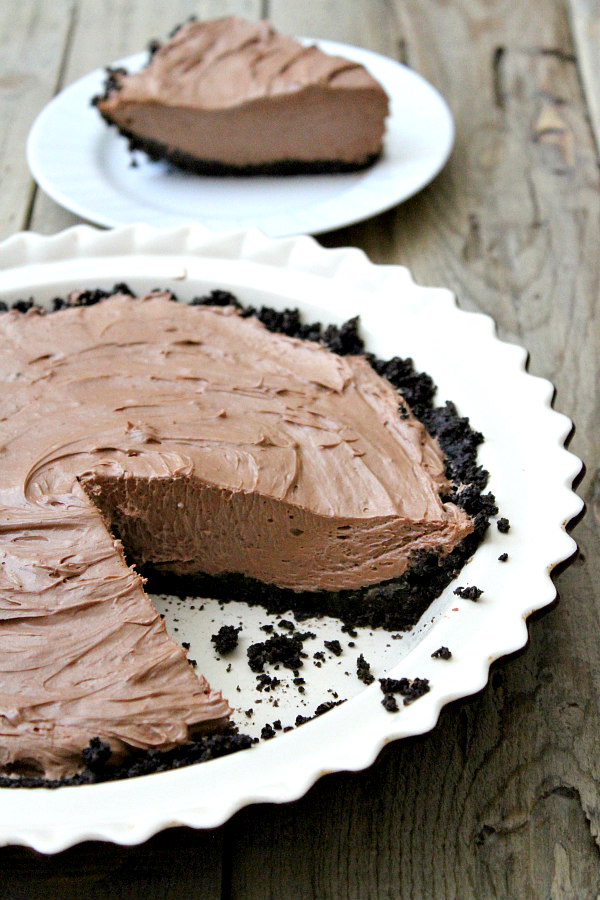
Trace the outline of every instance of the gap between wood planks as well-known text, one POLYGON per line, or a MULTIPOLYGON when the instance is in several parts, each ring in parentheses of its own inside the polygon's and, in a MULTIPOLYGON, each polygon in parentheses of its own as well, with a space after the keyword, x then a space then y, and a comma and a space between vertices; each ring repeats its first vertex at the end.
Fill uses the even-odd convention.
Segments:
MULTIPOLYGON (((54 98, 62 89, 69 58, 76 28, 78 11, 77 4, 70 7, 69 15, 69 22, 66 34, 66 37, 56 80, 53 91, 54 98)), ((24 222, 24 228, 29 231, 32 221, 34 207, 39 188, 38 184, 33 179, 30 191, 24 222)))

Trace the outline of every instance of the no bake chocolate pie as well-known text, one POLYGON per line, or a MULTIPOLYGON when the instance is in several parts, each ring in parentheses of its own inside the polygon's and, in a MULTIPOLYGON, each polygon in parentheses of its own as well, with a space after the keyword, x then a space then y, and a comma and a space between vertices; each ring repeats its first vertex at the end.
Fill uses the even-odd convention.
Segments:
POLYGON ((148 65, 136 74, 120 69, 109 70, 104 94, 93 99, 103 118, 129 140, 131 148, 145 151, 152 159, 165 159, 178 166, 202 174, 286 174, 346 171, 363 168, 373 163, 380 154, 389 98, 381 86, 362 65, 278 34, 265 22, 252 23, 232 16, 208 21, 191 21, 179 28, 163 46, 154 46, 148 65))
POLYGON ((485 476, 475 462, 476 436, 450 406, 434 410, 430 378, 418 378, 407 361, 382 362, 364 355, 354 322, 340 330, 300 325, 297 314, 242 310, 232 296, 219 291, 188 306, 159 291, 139 299, 122 292, 75 294, 60 312, 51 315, 25 304, 0 317, 0 444, 0 773, 59 779, 78 774, 97 748, 108 748, 117 761, 131 753, 171 752, 203 732, 223 729, 232 710, 189 664, 183 650, 169 638, 144 589, 142 579, 124 556, 151 575, 200 585, 209 592, 307 613, 330 612, 352 622, 398 627, 411 622, 454 575, 484 533, 491 501, 481 497, 485 476))

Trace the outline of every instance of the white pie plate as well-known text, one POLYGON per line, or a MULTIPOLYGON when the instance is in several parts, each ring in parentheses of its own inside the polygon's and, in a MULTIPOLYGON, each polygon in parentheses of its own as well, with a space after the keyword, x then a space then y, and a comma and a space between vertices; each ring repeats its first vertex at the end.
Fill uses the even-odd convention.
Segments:
MULTIPOLYGON (((97 69, 67 87, 42 110, 33 125, 27 143, 27 157, 32 174, 44 191, 61 205, 96 224, 115 226, 139 222, 167 228, 190 222, 201 222, 216 231, 255 227, 272 236, 320 233, 358 221, 398 204, 422 189, 443 168, 455 139, 452 116, 443 98, 424 78, 396 61, 365 49, 327 41, 317 42, 329 54, 341 55, 363 64, 382 83, 390 98, 390 114, 387 120, 383 155, 375 165, 362 172, 330 175, 269 177, 205 177, 179 171, 162 162, 152 162, 143 154, 136 154, 137 167, 132 167, 127 142, 103 121, 89 100, 103 90, 105 71, 97 69)), ((112 64, 134 71, 147 62, 147 53, 140 53, 112 64)))
MULTIPOLYGON (((456 597, 451 584, 408 636, 392 642, 386 632, 359 635, 356 652, 363 647, 375 674, 430 678, 431 692, 397 714, 385 712, 378 683, 366 688, 354 677, 355 656, 345 647, 340 666, 351 671, 346 677, 332 658, 320 670, 309 665, 307 697, 288 690, 277 713, 284 721, 311 710, 324 698, 331 680, 342 683, 349 701, 300 727, 239 754, 179 770, 118 782, 57 789, 0 789, 0 843, 19 843, 52 853, 84 840, 100 839, 132 845, 169 826, 217 827, 241 807, 254 802, 282 802, 300 798, 321 775, 339 770, 360 770, 370 765, 386 742, 426 732, 435 726, 442 705, 478 691, 486 684, 490 662, 526 644, 528 615, 554 601, 551 568, 574 553, 575 544, 564 528, 583 506, 571 487, 582 463, 563 447, 572 423, 551 408, 552 384, 525 372, 526 350, 498 340, 491 318, 459 310, 449 290, 417 286, 403 266, 375 266, 357 249, 325 250, 309 237, 274 240, 253 230, 217 236, 199 225, 161 231, 142 224, 104 232, 82 225, 48 238, 23 232, 0 244, 1 298, 9 301, 32 295, 43 302, 74 287, 110 286, 125 279, 138 291, 171 286, 183 301, 216 286, 232 290, 244 301, 278 307, 299 306, 307 320, 339 323, 358 313, 367 347, 381 357, 412 356, 418 368, 430 372, 438 385, 438 403, 450 398, 486 437, 479 459, 491 473, 489 486, 512 525, 508 534, 500 534, 493 523, 485 540, 458 580, 462 584, 476 584, 486 591, 478 603, 456 597), (443 644, 454 654, 447 663, 430 657, 443 644), (497 561, 502 552, 510 554, 508 563, 497 561)), ((224 664, 215 660, 208 647, 200 666, 234 703, 239 702, 226 677, 224 664)), ((250 691, 252 687, 242 650, 234 656, 232 677, 250 691)), ((328 634, 340 638, 339 627, 326 622, 317 640, 328 634)), ((254 609, 250 630, 267 619, 254 609)), ((223 610, 233 622, 240 611, 223 610)), ((271 707, 264 721, 277 718, 271 707)))

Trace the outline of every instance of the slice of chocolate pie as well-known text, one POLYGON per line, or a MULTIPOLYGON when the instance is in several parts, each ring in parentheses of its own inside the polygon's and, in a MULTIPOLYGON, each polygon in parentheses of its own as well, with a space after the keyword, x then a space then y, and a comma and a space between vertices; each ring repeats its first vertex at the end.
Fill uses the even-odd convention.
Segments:
POLYGON ((203 174, 287 174, 349 171, 372 165, 380 154, 389 98, 381 86, 362 65, 278 34, 265 22, 252 23, 231 16, 203 22, 190 21, 177 30, 168 42, 154 50, 147 66, 132 75, 121 69, 109 70, 104 94, 93 100, 104 119, 129 140, 131 148, 145 151, 152 159, 165 159, 179 167, 203 174))

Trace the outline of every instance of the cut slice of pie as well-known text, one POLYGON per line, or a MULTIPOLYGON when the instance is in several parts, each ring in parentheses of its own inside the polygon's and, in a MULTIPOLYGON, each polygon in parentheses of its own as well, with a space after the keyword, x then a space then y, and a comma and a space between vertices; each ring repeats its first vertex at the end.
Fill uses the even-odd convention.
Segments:
POLYGON ((381 153, 388 98, 383 88, 362 65, 278 34, 265 22, 250 23, 232 16, 203 22, 191 21, 179 28, 166 44, 154 49, 147 67, 132 75, 123 69, 109 69, 104 94, 93 100, 104 119, 129 139, 131 148, 145 151, 152 159, 165 159, 182 168, 205 174, 289 174, 345 171, 363 168, 373 163, 381 153))

